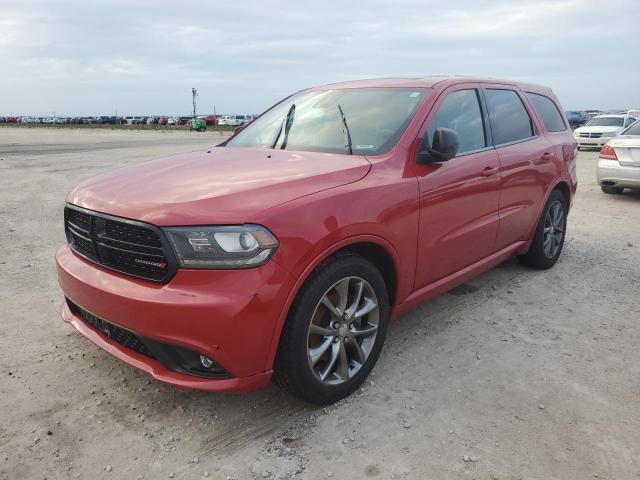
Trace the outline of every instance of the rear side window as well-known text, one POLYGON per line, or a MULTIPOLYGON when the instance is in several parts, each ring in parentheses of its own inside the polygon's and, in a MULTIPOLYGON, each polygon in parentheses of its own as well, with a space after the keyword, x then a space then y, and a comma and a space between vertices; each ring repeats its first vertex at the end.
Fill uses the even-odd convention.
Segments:
POLYGON ((527 97, 534 107, 536 111, 540 116, 547 131, 552 132, 558 132, 566 130, 566 127, 560 114, 554 102, 546 96, 532 93, 526 93, 527 97))
POLYGON ((636 135, 640 136, 640 121, 638 121, 635 123, 622 133, 624 135, 636 135))
POLYGON ((514 142, 526 139, 532 137, 534 134, 532 122, 522 102, 516 92, 511 90, 495 89, 485 89, 485 95, 490 122, 494 145, 500 145, 514 142))
POLYGON ((487 146, 482 115, 477 93, 475 89, 456 91, 448 95, 439 107, 435 116, 428 127, 427 134, 431 146, 436 128, 448 128, 456 131, 459 141, 458 155, 482 149, 487 146))

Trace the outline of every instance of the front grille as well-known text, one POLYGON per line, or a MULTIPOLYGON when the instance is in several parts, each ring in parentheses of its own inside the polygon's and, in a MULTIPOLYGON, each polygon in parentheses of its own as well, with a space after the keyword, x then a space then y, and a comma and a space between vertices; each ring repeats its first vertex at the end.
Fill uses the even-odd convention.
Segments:
POLYGON ((158 282, 167 282, 175 271, 175 263, 172 252, 159 229, 150 225, 67 205, 65 209, 65 227, 69 244, 77 253, 94 262, 119 272, 158 282))
POLYGON ((155 358, 145 345, 136 334, 126 329, 109 322, 85 310, 69 300, 67 300, 70 309, 74 314, 78 315, 90 326, 102 334, 122 345, 136 352, 151 358, 155 358))
POLYGON ((580 137, 583 138, 598 138, 602 137, 603 134, 601 133, 580 133, 580 137))

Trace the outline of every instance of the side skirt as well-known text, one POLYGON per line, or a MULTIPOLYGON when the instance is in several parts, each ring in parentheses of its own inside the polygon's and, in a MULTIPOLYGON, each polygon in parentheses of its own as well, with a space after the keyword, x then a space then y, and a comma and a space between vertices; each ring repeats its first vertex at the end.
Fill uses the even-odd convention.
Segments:
POLYGON ((429 299, 439 295, 471 279, 501 263, 514 255, 524 253, 527 245, 527 241, 519 241, 467 267, 424 287, 415 291, 406 298, 403 303, 395 306, 391 313, 391 317, 392 321, 402 314, 412 309, 421 303, 429 299))

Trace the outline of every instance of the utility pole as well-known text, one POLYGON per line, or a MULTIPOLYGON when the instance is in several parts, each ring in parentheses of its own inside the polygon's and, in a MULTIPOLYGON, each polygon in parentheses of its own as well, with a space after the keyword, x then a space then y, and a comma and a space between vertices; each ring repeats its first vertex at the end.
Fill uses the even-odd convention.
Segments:
POLYGON ((193 111, 193 115, 194 121, 197 117, 196 116, 196 98, 198 95, 198 90, 197 92, 196 88, 192 88, 192 93, 193 111))

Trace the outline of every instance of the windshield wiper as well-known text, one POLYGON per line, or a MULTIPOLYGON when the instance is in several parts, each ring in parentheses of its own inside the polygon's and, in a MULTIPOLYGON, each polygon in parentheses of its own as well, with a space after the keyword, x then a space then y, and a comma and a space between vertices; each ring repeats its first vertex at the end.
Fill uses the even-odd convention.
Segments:
POLYGON ((342 108, 339 103, 337 105, 344 127, 344 131, 346 135, 347 144, 345 146, 345 150, 348 150, 349 154, 353 155, 352 142, 348 126, 347 121, 342 108))
POLYGON ((293 121, 296 107, 294 102, 289 109, 284 120, 279 129, 277 134, 271 146, 274 150, 276 146, 284 128, 285 135, 282 144, 280 148, 285 150, 289 134, 293 121))

